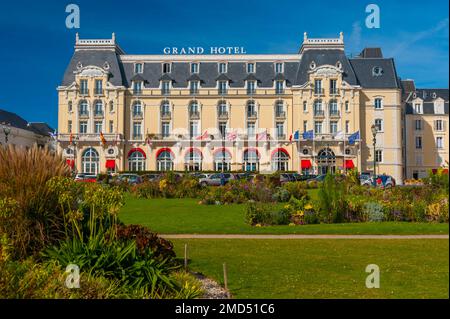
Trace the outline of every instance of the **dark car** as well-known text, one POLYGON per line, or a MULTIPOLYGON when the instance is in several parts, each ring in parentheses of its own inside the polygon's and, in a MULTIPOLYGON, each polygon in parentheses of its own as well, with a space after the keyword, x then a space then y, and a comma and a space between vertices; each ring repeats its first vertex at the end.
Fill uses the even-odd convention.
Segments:
POLYGON ((295 176, 291 173, 281 173, 280 176, 280 183, 294 182, 296 181, 295 176))
POLYGON ((141 176, 140 176, 136 174, 122 174, 117 177, 117 181, 120 182, 125 182, 131 185, 134 185, 139 184, 143 182, 141 176))
POLYGON ((199 181, 200 185, 205 186, 217 186, 224 185, 230 181, 230 180, 234 180, 238 179, 237 175, 230 173, 215 173, 217 174, 213 174, 206 178, 201 178, 199 181))
POLYGON ((159 174, 154 173, 152 174, 145 174, 141 176, 141 177, 144 182, 151 181, 156 181, 160 179, 161 175, 159 174))

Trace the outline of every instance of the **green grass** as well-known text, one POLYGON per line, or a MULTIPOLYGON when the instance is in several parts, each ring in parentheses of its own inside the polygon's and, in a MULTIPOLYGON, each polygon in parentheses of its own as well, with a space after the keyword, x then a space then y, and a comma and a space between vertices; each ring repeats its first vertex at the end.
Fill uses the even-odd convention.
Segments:
POLYGON ((199 271, 223 284, 222 264, 226 261, 228 272, 228 285, 234 298, 449 298, 449 241, 440 239, 416 240, 353 240, 349 239, 331 240, 237 240, 204 240, 200 239, 186 240, 173 240, 178 256, 183 256, 184 244, 188 244, 191 271, 199 271), (380 289, 369 289, 365 287, 366 274, 365 269, 368 264, 377 264, 380 268, 380 289))
POLYGON ((141 224, 157 232, 167 234, 178 234, 182 233, 195 234, 449 234, 449 224, 384 222, 380 223, 356 223, 291 226, 253 227, 244 222, 245 205, 200 205, 196 199, 139 199, 127 197, 126 205, 121 209, 120 219, 127 224, 141 224))

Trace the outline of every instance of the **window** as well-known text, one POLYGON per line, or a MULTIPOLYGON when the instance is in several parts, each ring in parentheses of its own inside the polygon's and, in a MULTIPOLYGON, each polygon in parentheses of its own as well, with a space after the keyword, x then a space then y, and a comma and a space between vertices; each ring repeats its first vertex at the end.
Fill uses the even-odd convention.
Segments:
POLYGON ((418 149, 422 149, 422 137, 420 136, 416 136, 415 139, 415 148, 418 149))
POLYGON ((72 133, 72 122, 70 119, 68 122, 68 133, 72 133))
POLYGON ((275 63, 275 73, 283 73, 283 63, 279 62, 275 63))
POLYGON ((444 129, 443 120, 435 120, 434 123, 434 127, 436 131, 443 131, 444 129))
POLYGON ((323 116, 324 114, 322 103, 322 100, 315 100, 314 103, 314 116, 323 116))
POLYGON ((330 133, 333 134, 337 133, 338 127, 338 122, 336 121, 331 121, 330 124, 330 133))
POLYGON ((337 80, 335 79, 331 79, 330 82, 330 94, 334 95, 338 93, 337 84, 337 80))
POLYGON ((191 117, 194 116, 199 116, 199 106, 197 101, 192 101, 189 106, 189 114, 191 117))
POLYGON ((283 150, 276 150, 273 154, 271 160, 272 158, 272 170, 275 171, 287 171, 288 169, 289 154, 288 154, 283 150))
POLYGON ((173 157, 172 152, 171 152, 167 150, 163 150, 157 157, 157 166, 159 171, 168 171, 173 170, 173 157))
POLYGON ((375 153, 375 160, 377 163, 381 163, 383 160, 383 151, 381 150, 376 150, 375 153))
POLYGON ((375 66, 374 68, 373 66, 372 72, 372 76, 377 77, 381 76, 383 73, 383 69, 381 67, 377 66, 375 66))
POLYGON ((330 117, 331 116, 339 116, 338 104, 336 100, 331 100, 329 106, 330 117))
POLYGON ((303 122, 303 132, 306 132, 307 130, 307 126, 308 122, 309 121, 305 120, 303 122))
POLYGON ((275 113, 276 117, 281 117, 285 116, 284 107, 284 105, 283 101, 277 101, 275 105, 275 113))
POLYGON ((422 166, 423 164, 423 155, 421 154, 415 154, 415 165, 418 166, 422 166))
POLYGON ((351 121, 347 120, 345 122, 345 133, 348 134, 350 130, 350 122, 351 121))
POLYGON ((138 140, 142 139, 142 124, 139 122, 133 122, 133 133, 132 131, 133 138, 134 140, 138 140))
POLYGON ((380 98, 375 98, 374 103, 374 108, 377 109, 382 109, 383 107, 383 100, 380 98))
POLYGON ((436 137, 436 146, 438 149, 442 149, 444 148, 443 143, 443 137, 436 137))
POLYGON ((349 101, 345 101, 345 111, 348 112, 349 112, 349 101))
POLYGON ((422 104, 420 103, 415 103, 414 106, 414 113, 417 114, 422 114, 422 104))
POLYGON ((193 149, 191 149, 186 153, 185 158, 185 170, 190 171, 201 171, 202 167, 202 154, 199 150, 193 149))
POLYGON ((198 93, 199 85, 199 81, 190 81, 190 94, 196 94, 198 93))
POLYGON ((133 81, 132 88, 133 86, 133 93, 136 94, 141 94, 142 92, 142 82, 140 81, 133 81))
POLYGON ((134 151, 129 155, 128 159, 129 171, 133 172, 140 171, 144 171, 145 169, 145 162, 146 156, 141 152, 143 151, 134 151))
POLYGON ((223 149, 214 154, 214 169, 217 171, 230 171, 231 169, 231 155, 227 150, 223 149))
POLYGON ((161 106, 161 115, 165 116, 170 115, 170 103, 168 101, 164 101, 161 106))
POLYGON ((275 82, 275 86, 276 94, 280 94, 284 93, 284 81, 278 80, 275 82))
POLYGON ((99 134, 102 132, 103 132, 102 127, 102 121, 95 121, 94 124, 94 133, 99 134))
POLYGON ((224 138, 226 136, 227 126, 227 122, 219 122, 219 130, 222 138, 224 138))
POLYGON ((307 111, 307 101, 304 101, 303 104, 303 112, 306 113, 307 111))
POLYGON ((170 94, 170 81, 162 81, 161 86, 162 84, 162 94, 165 95, 170 94))
POLYGON ((88 93, 88 81, 84 79, 82 80, 80 80, 80 94, 85 95, 89 94, 88 93))
POLYGON ((142 116, 143 112, 142 111, 142 105, 140 101, 136 101, 133 105, 133 116, 136 117, 142 116))
POLYGON ((322 80, 318 79, 317 78, 314 82, 314 94, 323 94, 322 84, 322 80))
POLYGON ((376 128, 378 132, 383 132, 383 120, 381 119, 375 119, 375 123, 374 123, 376 128))
POLYGON ((218 67, 218 71, 220 74, 227 73, 227 64, 225 63, 219 63, 218 67))
POLYGON ((284 129, 284 123, 282 122, 277 122, 276 124, 276 128, 277 138, 285 139, 283 138, 285 138, 284 129))
POLYGON ((220 103, 219 101, 218 108, 218 112, 219 116, 223 116, 228 114, 227 111, 227 105, 225 101, 221 101, 220 103))
POLYGON ((109 123, 109 133, 113 133, 114 131, 114 121, 110 120, 109 123))
POLYGON ((98 80, 95 80, 95 89, 94 93, 97 95, 101 95, 103 94, 103 90, 102 85, 103 82, 104 81, 96 79, 98 80))
POLYGON ((87 130, 88 126, 87 121, 80 121, 79 124, 79 133, 82 134, 86 134, 87 132, 87 130))
POLYGON ((166 74, 171 72, 171 64, 169 63, 163 63, 163 74, 166 74))
POLYGON ((191 73, 195 74, 198 73, 199 73, 199 64, 197 63, 191 63, 191 73))
POLYGON ((351 155, 351 149, 350 148, 346 148, 345 150, 345 154, 347 155, 351 155))
POLYGON ((420 119, 416 119, 415 122, 415 130, 422 130, 422 121, 420 119))
POLYGON ((86 100, 82 100, 81 102, 80 100, 79 109, 79 115, 82 116, 88 116, 89 112, 88 111, 88 102, 86 100))
POLYGON ((227 92, 227 81, 218 81, 218 88, 219 94, 226 94, 227 92))
POLYGON ((254 101, 249 101, 247 104, 247 117, 256 117, 256 106, 254 101))
POLYGON ((98 153, 95 149, 91 148, 87 148, 82 154, 82 169, 83 173, 92 174, 98 174, 99 170, 99 155, 98 153))
POLYGON ((256 133, 256 123, 254 122, 248 122, 247 125, 247 135, 250 137, 254 137, 256 133))
POLYGON ((109 103, 109 110, 110 112, 114 112, 114 103, 115 102, 111 101, 109 103))
POLYGON ((68 112, 72 112, 73 108, 73 106, 72 101, 69 101, 68 104, 68 112))
POLYGON ((321 121, 318 121, 314 122, 314 130, 315 134, 322 134, 322 127, 323 123, 321 121))
POLYGON ((193 138, 199 136, 199 126, 197 121, 190 121, 189 129, 190 137, 193 138))
POLYGON ((94 116, 103 116, 103 106, 102 101, 97 100, 97 101, 94 102, 94 116))
POLYGON ((243 170, 246 171, 255 171, 259 170, 259 158, 258 154, 256 150, 250 149, 252 150, 248 150, 244 151, 243 158, 243 170))
POLYGON ((248 63, 247 66, 247 73, 255 73, 255 63, 248 63))
POLYGON ((134 66, 134 71, 136 74, 141 73, 143 73, 143 64, 141 63, 136 63, 134 66))
POLYGON ((165 121, 161 123, 161 131, 162 137, 169 137, 170 135, 170 123, 165 121))
POLYGON ((256 92, 256 82, 254 81, 247 81, 247 94, 255 94, 256 92))

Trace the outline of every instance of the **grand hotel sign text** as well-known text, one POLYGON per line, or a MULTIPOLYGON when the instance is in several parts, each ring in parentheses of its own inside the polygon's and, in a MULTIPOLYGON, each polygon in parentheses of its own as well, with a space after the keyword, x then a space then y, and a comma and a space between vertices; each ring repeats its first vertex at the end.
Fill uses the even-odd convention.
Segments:
POLYGON ((202 47, 180 47, 182 48, 174 47, 165 47, 163 50, 164 54, 169 55, 191 55, 210 54, 214 55, 215 54, 246 54, 246 51, 244 47, 217 47, 213 46, 206 50, 202 47))

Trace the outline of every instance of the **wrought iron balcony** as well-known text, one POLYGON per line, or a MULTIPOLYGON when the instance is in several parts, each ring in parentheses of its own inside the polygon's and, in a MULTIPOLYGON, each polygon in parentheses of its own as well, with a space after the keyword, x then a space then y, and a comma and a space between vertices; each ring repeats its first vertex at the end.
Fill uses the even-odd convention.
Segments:
POLYGON ((98 111, 94 112, 94 117, 97 118, 103 118, 104 116, 104 112, 102 111, 98 111))
POLYGON ((227 111, 222 111, 224 112, 219 112, 218 117, 220 119, 228 119, 229 115, 227 111))
POLYGON ((86 88, 80 88, 79 93, 80 95, 84 96, 88 96, 89 94, 89 90, 86 88))
POLYGON ((80 111, 79 114, 79 118, 89 118, 89 112, 85 111, 80 111))
POLYGON ((314 117, 324 117, 324 115, 325 115, 323 110, 314 110, 314 117))
POLYGON ((331 88, 330 91, 330 95, 334 95, 335 96, 340 94, 340 90, 337 88, 331 88))
POLYGON ((286 117, 286 112, 282 111, 277 111, 275 114, 276 119, 285 119, 286 117))
POLYGON ((132 115, 134 119, 142 119, 143 117, 143 112, 141 111, 134 111, 132 115))
POLYGON ((315 88, 314 91, 314 95, 324 95, 325 91, 323 88, 315 88))
POLYGON ((339 117, 340 115, 340 111, 338 110, 330 110, 329 112, 329 116, 332 117, 339 117))
POLYGON ((189 114, 190 119, 200 119, 200 113, 197 111, 190 111, 189 114))
POLYGON ((247 117, 249 120, 253 119, 257 119, 257 112, 255 111, 248 111, 247 113, 247 117))
POLYGON ((169 111, 162 111, 161 114, 161 119, 166 120, 170 120, 171 118, 171 112, 169 111))
POLYGON ((94 91, 94 95, 100 96, 104 94, 104 90, 100 88, 96 88, 94 91))

